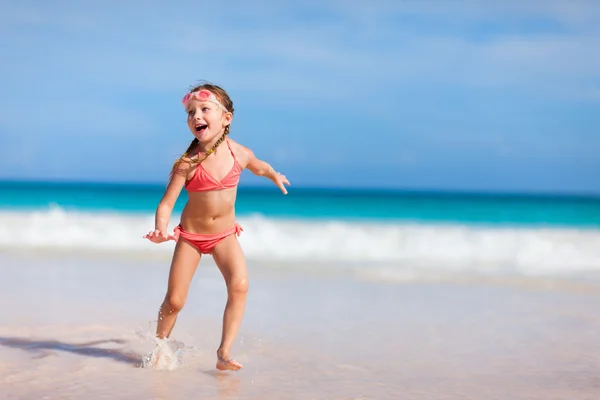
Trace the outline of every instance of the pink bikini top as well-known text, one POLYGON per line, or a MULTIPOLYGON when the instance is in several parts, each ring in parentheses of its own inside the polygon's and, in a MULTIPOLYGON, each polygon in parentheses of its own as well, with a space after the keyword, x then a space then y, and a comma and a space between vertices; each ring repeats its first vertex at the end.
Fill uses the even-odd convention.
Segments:
POLYGON ((225 140, 234 160, 234 163, 230 171, 219 182, 205 170, 201 162, 197 167, 192 178, 185 184, 185 189, 188 191, 200 192, 202 191, 219 190, 233 188, 237 186, 242 169, 230 147, 229 140, 225 140))

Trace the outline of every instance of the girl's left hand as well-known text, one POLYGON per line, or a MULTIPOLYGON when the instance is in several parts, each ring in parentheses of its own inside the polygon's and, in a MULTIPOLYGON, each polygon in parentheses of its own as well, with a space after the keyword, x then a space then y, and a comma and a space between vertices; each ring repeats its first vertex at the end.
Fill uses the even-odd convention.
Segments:
POLYGON ((173 234, 168 234, 159 230, 154 230, 143 236, 145 238, 149 240, 154 243, 162 243, 171 240, 175 240, 176 242, 177 238, 173 234))
POLYGON ((279 187, 283 194, 287 194, 287 191, 284 185, 290 186, 290 184, 286 177, 283 174, 276 172, 274 176, 273 181, 277 187, 279 187))

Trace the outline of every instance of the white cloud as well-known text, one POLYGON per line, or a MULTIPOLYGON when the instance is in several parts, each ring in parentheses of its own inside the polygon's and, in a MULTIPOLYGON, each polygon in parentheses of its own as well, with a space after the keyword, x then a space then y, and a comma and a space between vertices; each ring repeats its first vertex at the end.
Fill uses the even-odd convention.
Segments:
MULTIPOLYGON (((29 5, 25 2, 5 7, 0 22, 3 38, 0 43, 9 50, 0 79, 8 92, 31 88, 63 85, 52 108, 46 111, 45 118, 59 120, 64 127, 94 126, 97 132, 140 128, 146 132, 157 129, 150 116, 97 103, 98 125, 91 125, 93 117, 85 113, 90 104, 70 100, 71 93, 81 92, 81 88, 101 88, 118 93, 144 92, 172 96, 175 105, 184 90, 197 79, 206 78, 223 85, 233 92, 257 94, 255 102, 270 102, 272 107, 290 107, 301 102, 303 107, 346 107, 366 92, 393 110, 398 105, 389 99, 389 92, 401 93, 404 102, 423 88, 441 93, 447 87, 459 88, 468 94, 509 87, 514 97, 527 96, 541 100, 598 102, 600 71, 600 29, 595 22, 600 18, 600 3, 592 1, 514 1, 498 2, 429 0, 425 1, 380 0, 369 4, 334 0, 323 0, 289 4, 278 2, 232 2, 226 7, 216 2, 204 6, 197 2, 185 2, 175 7, 160 3, 123 2, 116 6, 70 1, 29 5), (563 28, 526 33, 521 27, 544 18, 550 19, 563 28), (506 28, 481 39, 472 33, 472 28, 488 24, 506 28), (316 24, 297 17, 305 14, 319 14, 316 24)), ((27 114, 12 99, 0 94, 0 103, 7 105, 0 123, 14 125, 27 114)))
POLYGON ((372 3, 374 7, 367 7, 363 4, 358 2, 348 2, 344 0, 331 0, 319 3, 328 5, 331 9, 344 14, 364 23, 376 23, 379 18, 386 15, 399 14, 406 16, 416 16, 428 19, 446 25, 457 26, 475 22, 488 22, 502 20, 506 23, 510 23, 529 18, 549 18, 567 26, 580 29, 598 29, 596 22, 600 14, 600 4, 594 0, 508 0, 501 2, 493 2, 477 0, 406 0, 402 1, 390 0, 381 0, 372 3))
MULTIPOLYGON (((507 2, 494 4, 475 1, 380 1, 368 4, 332 0, 284 6, 279 3, 262 2, 249 4, 241 2, 226 8, 212 5, 210 10, 191 2, 181 8, 151 7, 136 8, 135 2, 112 9, 107 7, 90 9, 88 3, 77 3, 28 12, 22 10, 8 14, 14 25, 21 18, 21 23, 82 34, 91 46, 53 43, 52 55, 62 60, 70 70, 101 77, 106 83, 126 87, 153 87, 159 90, 187 86, 191 77, 212 77, 244 90, 267 90, 276 94, 309 95, 320 89, 325 97, 340 99, 356 92, 362 83, 402 88, 419 80, 437 84, 472 87, 519 85, 539 87, 552 93, 571 96, 587 87, 585 80, 600 77, 600 31, 593 23, 600 14, 600 6, 590 1, 507 2), (495 22, 510 26, 513 21, 532 17, 553 19, 568 28, 569 32, 545 32, 528 35, 517 32, 499 33, 484 41, 475 41, 465 33, 472 24, 495 22), (314 12, 321 11, 327 15, 317 25, 294 19, 294 11, 314 12), (418 22, 402 25, 402 18, 390 20, 393 16, 418 17, 418 22), (431 29, 431 22, 439 22, 441 28, 431 29), (561 80, 560 86, 552 84, 553 80, 561 80), (430 28, 418 28, 424 24, 430 28)), ((28 61, 22 59, 15 68, 28 61)))
POLYGON ((28 132, 33 135, 39 134, 46 135, 39 132, 59 132, 61 136, 99 135, 104 138, 108 137, 121 136, 126 132, 128 137, 143 137, 159 131, 151 116, 143 113, 111 106, 105 103, 94 102, 87 98, 79 100, 75 100, 68 102, 59 102, 50 100, 35 102, 31 102, 25 107, 0 102, 0 108, 4 111, 0 117, 0 127, 8 131, 17 132, 28 132))

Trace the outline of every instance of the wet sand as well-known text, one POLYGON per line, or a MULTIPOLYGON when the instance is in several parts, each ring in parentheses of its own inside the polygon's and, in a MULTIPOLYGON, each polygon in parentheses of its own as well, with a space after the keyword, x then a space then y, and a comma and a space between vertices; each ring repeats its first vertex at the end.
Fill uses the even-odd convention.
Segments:
POLYGON ((349 272, 321 273, 316 268, 288 268, 284 265, 266 267, 250 261, 250 290, 245 318, 232 355, 245 366, 240 372, 217 372, 214 367, 226 294, 222 279, 210 259, 203 259, 193 282, 188 300, 173 333, 173 348, 180 348, 180 364, 168 371, 139 367, 144 357, 153 350, 156 313, 164 294, 169 260, 140 257, 10 253, 0 252, 0 305, 3 311, 0 321, 0 398, 23 399, 271 399, 597 399, 600 388, 600 290, 594 283, 526 280, 460 279, 387 281, 349 272))

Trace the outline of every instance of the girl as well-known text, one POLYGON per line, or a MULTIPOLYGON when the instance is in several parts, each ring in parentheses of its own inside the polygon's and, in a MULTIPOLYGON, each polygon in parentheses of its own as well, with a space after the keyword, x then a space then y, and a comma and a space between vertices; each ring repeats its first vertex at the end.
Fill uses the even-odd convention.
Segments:
POLYGON ((183 98, 182 102, 187 114, 187 124, 194 138, 187 150, 174 164, 166 191, 156 210, 155 229, 143 237, 157 244, 174 239, 176 243, 171 264, 166 295, 158 314, 157 336, 162 339, 169 338, 178 314, 184 306, 191 281, 202 254, 211 254, 226 281, 228 298, 224 312, 221 342, 217 351, 217 370, 239 370, 243 366, 230 357, 230 350, 238 331, 245 308, 248 280, 245 259, 237 238, 243 229, 236 222, 234 208, 239 178, 242 169, 247 168, 256 175, 268 178, 286 195, 289 183, 285 176, 277 172, 266 162, 255 157, 252 151, 228 138, 234 110, 232 102, 227 93, 220 87, 210 84, 204 84, 193 88, 183 98), (167 234, 167 226, 174 205, 183 187, 188 191, 188 201, 182 212, 180 223, 175 229, 174 234, 167 234))

